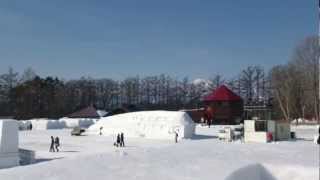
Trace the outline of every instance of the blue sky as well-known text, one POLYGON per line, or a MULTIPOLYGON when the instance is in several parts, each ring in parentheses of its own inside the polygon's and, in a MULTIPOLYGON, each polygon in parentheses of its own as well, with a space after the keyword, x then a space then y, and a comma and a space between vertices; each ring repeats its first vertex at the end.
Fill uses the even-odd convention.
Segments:
POLYGON ((87 76, 99 78, 106 77, 120 79, 130 76, 138 75, 143 76, 165 73, 175 77, 208 78, 215 74, 221 74, 227 77, 233 77, 248 65, 261 65, 267 69, 276 64, 282 64, 288 61, 296 44, 303 39, 308 36, 317 34, 317 9, 316 0, 245 0, 238 1, 232 0, 68 0, 19 0, 0 0, 0 73, 6 72, 9 66, 20 72, 27 67, 31 67, 39 74, 43 76, 52 75, 69 79, 87 76))

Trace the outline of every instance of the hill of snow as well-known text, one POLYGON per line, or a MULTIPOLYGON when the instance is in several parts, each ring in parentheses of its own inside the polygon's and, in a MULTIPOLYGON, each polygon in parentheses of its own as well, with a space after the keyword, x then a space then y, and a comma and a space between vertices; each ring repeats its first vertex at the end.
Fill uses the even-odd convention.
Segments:
POLYGON ((89 128, 89 132, 96 134, 100 134, 100 128, 103 127, 103 135, 110 136, 123 132, 127 137, 139 137, 155 139, 165 139, 174 140, 176 131, 179 135, 179 139, 184 138, 190 138, 193 136, 195 129, 195 124, 187 113, 183 112, 167 111, 142 111, 140 112, 127 113, 103 118, 95 124, 89 128))

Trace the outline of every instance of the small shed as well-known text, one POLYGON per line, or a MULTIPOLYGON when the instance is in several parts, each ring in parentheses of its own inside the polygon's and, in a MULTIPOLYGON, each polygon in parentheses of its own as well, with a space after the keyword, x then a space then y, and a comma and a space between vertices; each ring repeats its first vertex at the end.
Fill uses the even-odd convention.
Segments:
POLYGON ((249 142, 261 142, 265 143, 271 141, 279 141, 286 140, 290 139, 290 124, 285 122, 279 122, 271 120, 245 120, 244 123, 244 133, 245 131, 244 139, 246 143, 249 142))
POLYGON ((213 119, 213 124, 220 124, 229 125, 238 124, 241 122, 243 115, 244 108, 243 99, 232 91, 226 86, 222 85, 215 90, 210 94, 203 99, 204 104, 206 109, 210 115, 213 119))
POLYGON ((275 121, 267 120, 245 120, 244 123, 244 141, 247 143, 253 142, 257 142, 266 143, 270 141, 272 141, 275 139, 269 139, 268 134, 270 134, 274 135, 276 131, 276 126, 275 121))

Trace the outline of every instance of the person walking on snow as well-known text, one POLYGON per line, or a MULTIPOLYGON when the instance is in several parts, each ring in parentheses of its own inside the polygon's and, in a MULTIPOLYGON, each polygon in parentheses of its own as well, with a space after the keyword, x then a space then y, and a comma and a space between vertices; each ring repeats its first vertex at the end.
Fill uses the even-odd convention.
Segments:
POLYGON ((56 151, 59 152, 60 142, 60 141, 59 137, 56 137, 55 139, 55 143, 54 141, 55 145, 56 151))
POLYGON ((120 142, 121 140, 120 145, 121 147, 125 147, 124 138, 124 133, 121 133, 120 138, 120 142))
POLYGON ((102 136, 102 133, 103 127, 100 127, 100 134, 99 132, 100 136, 102 136))
POLYGON ((179 136, 177 132, 175 130, 175 143, 178 143, 178 136, 179 136))
POLYGON ((116 142, 118 148, 121 144, 121 138, 119 133, 117 136, 117 139, 116 142))
POLYGON ((319 132, 317 142, 318 145, 320 145, 320 125, 318 129, 319 132))
POLYGON ((51 136, 51 143, 50 147, 49 152, 55 152, 54 145, 55 141, 53 136, 51 136))

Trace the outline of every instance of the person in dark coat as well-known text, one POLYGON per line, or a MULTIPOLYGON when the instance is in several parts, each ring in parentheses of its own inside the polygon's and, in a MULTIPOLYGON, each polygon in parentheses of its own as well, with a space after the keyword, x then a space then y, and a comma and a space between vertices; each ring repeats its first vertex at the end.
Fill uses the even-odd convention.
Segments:
POLYGON ((51 136, 51 143, 50 147, 49 152, 55 152, 54 145, 55 141, 53 136, 51 136))
POLYGON ((60 141, 59 137, 56 137, 55 139, 55 143, 54 141, 55 145, 56 151, 59 152, 60 142, 60 141))
POLYGON ((317 144, 320 145, 320 126, 318 129, 319 132, 318 137, 317 144))
POLYGON ((179 136, 177 132, 175 130, 175 143, 178 143, 178 136, 179 136))
POLYGON ((120 140, 121 141, 120 145, 121 147, 125 147, 124 138, 124 133, 121 133, 120 140))
POLYGON ((100 134, 99 132, 100 136, 102 136, 102 133, 103 127, 100 127, 100 134))
POLYGON ((117 136, 117 140, 116 144, 117 142, 117 146, 118 148, 121 144, 121 138, 119 133, 117 136))

